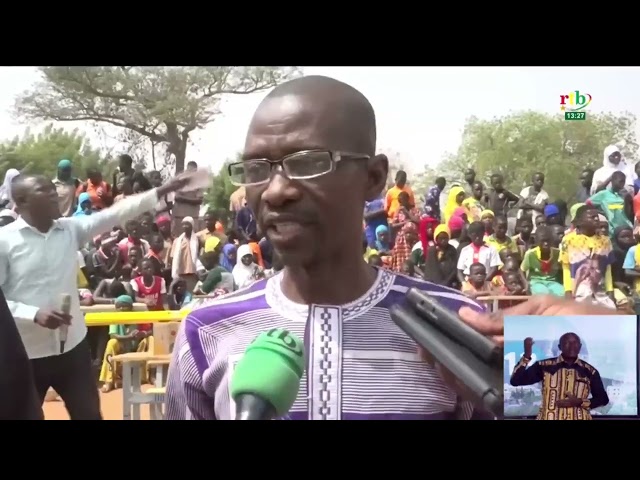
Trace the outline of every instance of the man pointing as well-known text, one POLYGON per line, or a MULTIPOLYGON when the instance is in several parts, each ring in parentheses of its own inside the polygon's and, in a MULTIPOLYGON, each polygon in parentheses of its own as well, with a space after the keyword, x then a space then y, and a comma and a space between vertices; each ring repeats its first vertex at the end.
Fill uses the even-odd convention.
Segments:
POLYGON ((92 372, 89 348, 85 338, 87 330, 80 308, 77 292, 77 251, 93 237, 153 209, 159 198, 186 185, 194 175, 187 173, 174 178, 165 185, 140 195, 128 197, 112 207, 92 215, 67 218, 60 218, 56 188, 52 182, 43 176, 21 174, 12 181, 12 195, 21 216, 13 223, 0 229, 0 284, 32 365, 36 388, 41 405, 50 386, 61 396, 72 419, 101 419, 98 393, 92 372), (62 294, 71 294, 71 310, 69 315, 60 311, 62 294), (69 327, 64 353, 59 351, 60 329, 64 325, 69 327))

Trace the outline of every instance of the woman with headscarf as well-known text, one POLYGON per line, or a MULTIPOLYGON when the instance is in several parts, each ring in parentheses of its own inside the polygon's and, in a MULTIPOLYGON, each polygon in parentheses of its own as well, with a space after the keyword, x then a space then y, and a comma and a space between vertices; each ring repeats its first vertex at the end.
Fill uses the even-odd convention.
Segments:
POLYGON ((457 249, 460 243, 460 239, 465 228, 466 223, 463 217, 454 215, 449 219, 449 220, 447 225, 450 233, 449 245, 450 245, 457 249))
POLYGON ((481 221, 481 213, 486 208, 482 202, 482 199, 484 195, 484 187, 482 182, 476 181, 472 183, 472 195, 464 199, 462 205, 468 212, 468 222, 481 221))
POLYGON ((434 245, 434 232, 439 223, 437 219, 426 215, 420 221, 418 232, 420 242, 416 243, 416 245, 412 246, 412 252, 420 249, 420 255, 425 256, 427 251, 430 246, 434 245))
POLYGON ((390 265, 391 269, 396 272, 402 272, 404 263, 410 259, 412 247, 417 240, 417 230, 416 225, 412 222, 408 222, 403 226, 396 239, 392 254, 390 265))
POLYGON ((0 209, 13 209, 14 205, 13 200, 11 194, 11 183, 14 178, 20 174, 18 170, 13 168, 9 168, 5 174, 3 183, 0 187, 0 209))
POLYGON ((84 216, 91 215, 92 211, 92 203, 91 198, 89 193, 83 191, 78 197, 78 204, 76 210, 73 215, 74 217, 79 216, 84 216))
POLYGON ((383 255, 391 251, 391 247, 389 239, 389 228, 385 225, 380 225, 376 228, 375 235, 376 233, 375 248, 379 255, 383 255))
POLYGON ((264 277, 263 269, 254 262, 254 255, 249 245, 245 244, 239 247, 237 251, 237 261, 232 272, 236 288, 241 289, 247 287, 264 277))
POLYGON ((451 232, 446 225, 442 224, 436 227, 434 234, 435 244, 428 247, 424 263, 423 274, 423 278, 436 284, 459 289, 460 286, 457 280, 457 261, 458 255, 455 247, 449 244, 451 232))
POLYGON ((634 167, 628 163, 617 146, 610 145, 604 149, 603 160, 603 166, 594 172, 591 189, 591 195, 596 193, 609 187, 613 173, 619 171, 625 174, 625 185, 631 194, 634 192, 633 188, 634 182, 637 178, 634 167))
POLYGON ((465 212, 468 218, 468 212, 466 212, 466 207, 463 207, 463 201, 465 200, 466 194, 464 190, 461 186, 453 186, 450 190, 447 198, 447 202, 443 213, 444 217, 443 219, 445 224, 447 224, 449 220, 453 215, 457 208, 464 208, 465 212))
POLYGON ((485 240, 493 234, 493 224, 495 217, 495 215, 493 211, 489 209, 485 209, 481 215, 481 222, 483 223, 485 230, 484 236, 485 240))

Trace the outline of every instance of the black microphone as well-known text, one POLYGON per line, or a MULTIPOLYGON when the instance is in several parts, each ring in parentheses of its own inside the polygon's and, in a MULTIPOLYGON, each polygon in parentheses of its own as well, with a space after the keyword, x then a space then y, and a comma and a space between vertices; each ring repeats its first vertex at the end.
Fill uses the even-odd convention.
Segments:
POLYGON ((236 405, 236 420, 270 420, 285 415, 295 402, 304 370, 304 343, 288 331, 280 329, 273 329, 259 335, 249 346, 234 370, 231 382, 230 394, 236 405))
POLYGON ((408 306, 397 304, 390 308, 392 320, 410 337, 462 383, 473 397, 474 403, 482 406, 496 417, 502 417, 504 410, 503 385, 503 368, 502 349, 489 339, 466 324, 454 313, 443 307, 438 301, 419 290, 412 288, 407 295, 408 306))
POLYGON ((236 416, 235 420, 268 420, 276 418, 276 410, 270 402, 254 394, 239 394, 234 399, 236 406, 236 416))

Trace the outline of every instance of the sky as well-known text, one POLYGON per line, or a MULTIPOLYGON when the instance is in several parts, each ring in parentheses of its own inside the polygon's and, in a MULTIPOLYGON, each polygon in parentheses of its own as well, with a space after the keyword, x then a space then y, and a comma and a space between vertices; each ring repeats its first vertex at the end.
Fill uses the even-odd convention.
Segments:
MULTIPOLYGON (((640 108, 640 68, 631 67, 380 67, 304 67, 305 75, 325 75, 350 84, 366 95, 376 111, 378 135, 378 151, 402 162, 409 171, 419 172, 427 165, 434 167, 447 152, 455 153, 459 147, 465 119, 471 116, 487 119, 507 114, 511 111, 534 110, 547 113, 560 113, 560 96, 576 90, 593 96, 589 111, 600 112, 604 111, 619 112, 627 110, 639 114, 640 108)), ((242 150, 247 127, 254 111, 267 92, 257 94, 225 98, 221 106, 222 114, 204 130, 192 133, 193 146, 189 147, 187 159, 216 170, 229 158, 242 150)), ((13 118, 11 111, 16 96, 39 79, 36 67, 0 67, 0 140, 11 138, 22 133, 27 125, 21 125, 13 118)), ((93 129, 86 128, 91 139, 93 129)))

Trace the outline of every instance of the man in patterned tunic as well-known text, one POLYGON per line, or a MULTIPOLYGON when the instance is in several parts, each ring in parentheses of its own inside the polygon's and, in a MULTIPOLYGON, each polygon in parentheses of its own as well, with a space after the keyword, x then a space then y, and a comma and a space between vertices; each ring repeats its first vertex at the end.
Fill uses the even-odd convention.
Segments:
POLYGON ((441 375, 418 354, 416 344, 392 322, 388 307, 402 300, 409 287, 417 287, 431 294, 454 312, 467 305, 467 317, 483 308, 455 290, 367 266, 362 257, 362 213, 365 202, 376 199, 385 187, 388 171, 387 157, 375 154, 376 129, 374 109, 360 91, 328 77, 311 76, 290 81, 274 89, 257 108, 248 131, 243 161, 228 167, 233 183, 246 187, 248 203, 257 216, 258 223, 285 265, 283 272, 193 311, 185 320, 177 338, 167 386, 167 419, 234 419, 236 410, 228 389, 236 363, 259 333, 281 327, 304 339, 308 362, 297 399, 285 419, 339 420, 344 419, 469 419, 474 409, 443 382, 441 375))

